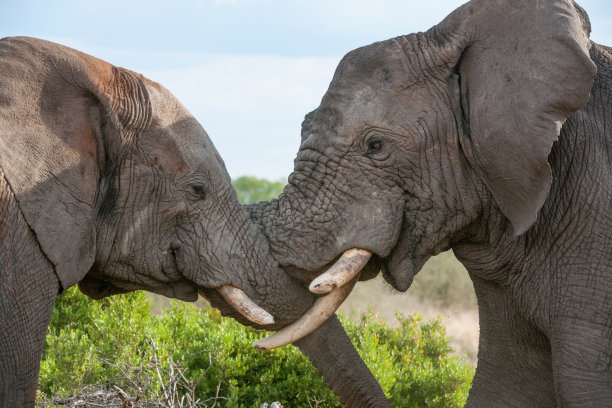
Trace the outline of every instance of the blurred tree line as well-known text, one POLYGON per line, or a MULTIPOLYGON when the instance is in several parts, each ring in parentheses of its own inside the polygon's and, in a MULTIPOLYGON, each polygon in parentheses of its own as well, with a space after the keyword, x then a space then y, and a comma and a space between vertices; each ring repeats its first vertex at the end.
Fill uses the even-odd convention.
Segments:
POLYGON ((286 183, 285 180, 271 181, 250 176, 242 176, 232 181, 232 184, 237 194, 239 202, 244 205, 256 203, 262 201, 266 201, 277 197, 281 194, 286 183))

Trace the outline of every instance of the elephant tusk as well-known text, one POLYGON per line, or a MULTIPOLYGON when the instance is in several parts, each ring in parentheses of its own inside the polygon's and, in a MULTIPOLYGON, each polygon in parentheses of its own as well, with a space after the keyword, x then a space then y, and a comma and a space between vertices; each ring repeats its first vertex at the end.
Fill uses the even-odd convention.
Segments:
POLYGON ((359 273, 366 264, 372 255, 372 252, 362 249, 355 248, 345 251, 341 256, 327 271, 320 275, 311 282, 309 289, 312 293, 321 294, 328 293, 336 288, 343 286, 359 273))
POLYGON ((358 279, 357 277, 348 283, 334 290, 325 296, 318 298, 313 305, 302 317, 267 337, 254 342, 253 348, 257 350, 268 350, 280 347, 294 342, 304 337, 312 332, 327 320, 330 316, 334 314, 343 301, 347 298, 358 279))
POLYGON ((267 325, 275 323, 272 315, 259 306, 252 300, 242 290, 231 285, 224 285, 215 289, 224 299, 228 303, 243 316, 252 322, 261 325, 267 325))

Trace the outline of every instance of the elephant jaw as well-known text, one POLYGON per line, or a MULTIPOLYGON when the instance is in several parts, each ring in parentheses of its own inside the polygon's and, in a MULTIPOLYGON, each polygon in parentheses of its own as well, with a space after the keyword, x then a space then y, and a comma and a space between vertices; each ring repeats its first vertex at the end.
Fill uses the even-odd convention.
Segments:
MULTIPOLYGON (((406 232, 402 232, 398 238, 389 254, 382 260, 382 274, 385 280, 396 290, 400 292, 405 292, 411 285, 416 275, 420 270, 429 258, 429 256, 417 255, 420 253, 418 246, 424 242, 423 238, 415 237, 409 228, 406 232)), ((426 245, 431 243, 426 241, 426 245)))
MULTIPOLYGON (((251 322, 261 326, 271 325, 275 322, 273 316, 268 312, 259 306, 242 290, 232 285, 226 284, 210 288, 210 290, 214 290, 231 306, 240 314, 251 322)), ((167 276, 182 275, 181 269, 177 257, 177 252, 180 248, 176 245, 170 245, 169 249, 164 251, 165 257, 162 267, 163 274, 167 276)), ((209 299, 205 292, 205 286, 201 286, 201 283, 193 282, 197 289, 196 299, 198 294, 208 301, 209 299)))
MULTIPOLYGON (((310 309, 298 319, 266 338, 256 341, 252 347, 259 350, 267 350, 280 347, 294 342, 306 336, 316 329, 333 315, 350 293, 362 272, 370 260, 376 260, 375 264, 380 264, 382 260, 372 256, 372 252, 364 249, 353 248, 344 252, 339 258, 329 269, 311 281, 308 289, 314 294, 327 294, 318 298, 310 309)), ((267 326, 275 323, 273 316, 250 299, 244 291, 232 285, 223 285, 213 289, 235 310, 251 322, 261 326, 267 326)), ((397 290, 404 291, 411 285, 414 275, 414 266, 410 258, 403 258, 397 264, 392 253, 390 259, 384 263, 383 274, 386 280, 397 290)), ((197 292, 208 301, 208 297, 202 288, 197 292)))
POLYGON ((372 259, 382 267, 384 277, 396 290, 405 291, 409 288, 418 269, 411 257, 406 256, 401 245, 385 260, 372 256, 372 252, 362 249, 355 248, 345 251, 339 259, 325 272, 314 279, 309 286, 310 292, 318 294, 328 293, 317 299, 314 304, 302 317, 271 335, 254 343, 253 347, 258 350, 269 350, 293 343, 311 333, 332 316, 347 297, 360 277, 360 272, 368 265, 368 261, 372 259))
POLYGON ((280 347, 294 342, 304 337, 312 332, 331 317, 350 293, 358 279, 361 271, 372 255, 368 250, 354 248, 346 251, 334 264, 330 269, 312 281, 310 291, 318 294, 329 293, 317 299, 314 304, 302 317, 271 335, 254 343, 253 347, 258 350, 268 350, 280 347))

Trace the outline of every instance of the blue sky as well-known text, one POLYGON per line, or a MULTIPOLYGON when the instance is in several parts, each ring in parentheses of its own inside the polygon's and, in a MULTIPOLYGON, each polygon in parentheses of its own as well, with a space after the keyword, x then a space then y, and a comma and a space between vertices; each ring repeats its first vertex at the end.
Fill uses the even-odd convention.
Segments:
MULTIPOLYGON (((0 7, 0 36, 27 35, 63 43, 118 65, 140 72, 170 89, 202 124, 219 150, 232 177, 249 174, 270 179, 286 178, 292 169, 294 157, 299 145, 299 129, 304 115, 317 106, 330 81, 337 63, 346 52, 372 42, 428 29, 465 1, 457 0, 429 0, 424 2, 392 0, 364 1, 352 0, 205 0, 128 1, 108 0, 54 1, 2 0, 0 7)), ((593 29, 592 38, 601 44, 612 45, 612 3, 608 0, 578 1, 589 13, 593 29)))

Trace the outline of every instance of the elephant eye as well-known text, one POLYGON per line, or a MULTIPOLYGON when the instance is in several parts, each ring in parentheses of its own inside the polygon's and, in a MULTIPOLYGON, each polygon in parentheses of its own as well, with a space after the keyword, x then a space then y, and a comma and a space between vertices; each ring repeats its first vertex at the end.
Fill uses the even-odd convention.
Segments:
POLYGON ((382 148, 383 144, 381 140, 373 140, 368 143, 368 153, 370 154, 379 152, 382 148))
POLYGON ((198 198, 205 198, 205 188, 204 186, 200 184, 197 184, 192 186, 192 194, 198 198))

